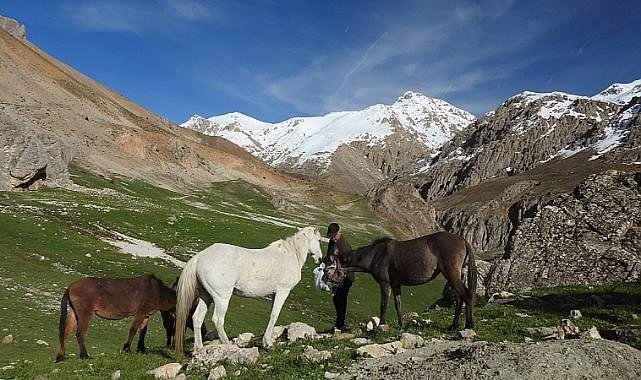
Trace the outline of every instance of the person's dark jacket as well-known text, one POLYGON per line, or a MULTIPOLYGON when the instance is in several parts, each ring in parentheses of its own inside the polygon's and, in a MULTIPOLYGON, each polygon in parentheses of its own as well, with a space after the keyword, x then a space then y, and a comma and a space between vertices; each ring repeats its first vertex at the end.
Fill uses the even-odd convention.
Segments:
MULTIPOLYGON (((330 240, 328 244, 328 254, 338 254, 341 264, 345 262, 345 255, 352 250, 351 244, 347 240, 343 235, 336 241, 330 240)), ((349 272, 346 277, 353 282, 355 279, 355 272, 349 272)))

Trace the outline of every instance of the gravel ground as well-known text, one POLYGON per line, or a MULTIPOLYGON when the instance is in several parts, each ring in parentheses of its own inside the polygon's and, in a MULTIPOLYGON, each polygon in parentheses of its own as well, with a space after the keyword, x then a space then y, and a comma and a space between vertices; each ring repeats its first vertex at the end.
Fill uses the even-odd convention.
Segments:
POLYGON ((345 374, 341 375, 341 379, 495 379, 531 379, 535 380, 552 379, 641 379, 641 351, 627 345, 612 341, 597 339, 573 339, 571 340, 558 340, 535 343, 502 343, 447 341, 434 340, 426 343, 425 347, 406 351, 394 356, 377 359, 368 359, 351 366, 345 374))

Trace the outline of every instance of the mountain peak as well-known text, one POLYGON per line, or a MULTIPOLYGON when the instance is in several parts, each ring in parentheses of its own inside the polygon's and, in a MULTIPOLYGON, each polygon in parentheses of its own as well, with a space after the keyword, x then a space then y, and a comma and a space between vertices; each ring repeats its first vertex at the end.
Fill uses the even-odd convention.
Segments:
POLYGON ((641 79, 626 84, 618 83, 613 84, 600 93, 592 97, 592 99, 597 100, 620 104, 627 104, 636 96, 641 96, 641 79))

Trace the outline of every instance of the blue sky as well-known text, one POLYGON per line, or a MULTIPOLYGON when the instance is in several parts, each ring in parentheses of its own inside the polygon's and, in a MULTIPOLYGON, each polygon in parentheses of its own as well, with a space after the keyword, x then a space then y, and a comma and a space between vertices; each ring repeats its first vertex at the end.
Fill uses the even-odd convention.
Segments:
POLYGON ((560 0, 432 1, 428 0, 360 1, 144 0, 71 0, 67 1, 3 0, 0 4, 0 14, 26 25, 28 39, 56 58, 171 121, 181 124, 194 114, 206 117, 237 111, 267 122, 279 122, 294 116, 316 116, 339 110, 358 110, 377 103, 391 104, 406 91, 414 91, 447 101, 478 116, 497 107, 509 97, 526 90, 540 92, 561 91, 579 95, 594 95, 613 83, 628 83, 641 77, 641 0, 560 0))

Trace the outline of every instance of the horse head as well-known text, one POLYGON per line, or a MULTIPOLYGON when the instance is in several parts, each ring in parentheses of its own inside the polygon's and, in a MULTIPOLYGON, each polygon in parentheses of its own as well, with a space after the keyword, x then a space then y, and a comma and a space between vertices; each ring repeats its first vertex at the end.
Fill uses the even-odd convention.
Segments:
POLYGON ((311 254, 315 264, 320 264, 321 260, 323 257, 323 252, 320 246, 321 235, 317 228, 309 226, 309 227, 302 228, 296 233, 295 237, 302 237, 305 242, 307 246, 307 253, 311 254))
POLYGON ((324 273, 321 280, 331 287, 336 287, 341 286, 346 276, 346 273, 343 269, 341 261, 338 255, 334 253, 327 255, 323 261, 324 265, 324 273))
POLYGON ((308 252, 311 254, 315 264, 320 264, 322 257, 322 252, 320 242, 322 238, 320 233, 318 229, 314 227, 309 226, 302 229, 300 231, 307 240, 308 244, 308 252))

